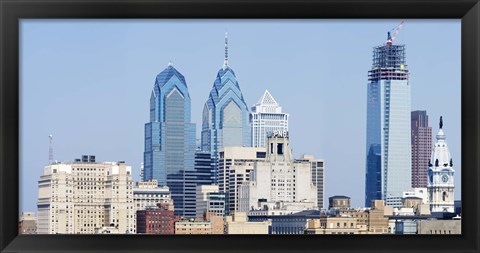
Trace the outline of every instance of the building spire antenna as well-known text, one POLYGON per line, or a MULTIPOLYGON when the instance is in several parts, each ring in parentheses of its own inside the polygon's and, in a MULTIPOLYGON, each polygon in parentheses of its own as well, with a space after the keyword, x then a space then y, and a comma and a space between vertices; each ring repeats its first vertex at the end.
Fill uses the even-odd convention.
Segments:
POLYGON ((53 163, 53 136, 51 133, 49 136, 49 162, 52 163, 53 163))
POLYGON ((225 49, 224 64, 223 68, 225 69, 228 65, 228 34, 226 30, 225 35, 225 49))
POLYGON ((440 117, 439 128, 442 129, 443 127, 443 119, 441 115, 440 117))

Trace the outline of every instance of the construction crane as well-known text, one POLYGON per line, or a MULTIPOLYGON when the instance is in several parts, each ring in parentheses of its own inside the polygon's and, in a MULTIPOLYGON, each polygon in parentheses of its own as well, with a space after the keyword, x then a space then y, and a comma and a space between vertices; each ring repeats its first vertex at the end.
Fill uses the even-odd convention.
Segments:
POLYGON ((400 30, 402 29, 404 22, 404 20, 402 20, 398 26, 387 33, 387 40, 386 44, 388 45, 392 45, 393 41, 395 40, 398 35, 400 30), (393 36, 391 36, 391 31, 395 31, 394 32, 393 36))

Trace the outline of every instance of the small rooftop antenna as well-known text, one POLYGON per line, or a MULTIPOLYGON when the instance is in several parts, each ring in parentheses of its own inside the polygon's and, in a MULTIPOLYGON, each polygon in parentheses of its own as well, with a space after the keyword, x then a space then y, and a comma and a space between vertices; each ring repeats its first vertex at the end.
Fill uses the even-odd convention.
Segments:
POLYGON ((52 163, 53 163, 53 136, 51 133, 49 136, 49 162, 52 163))

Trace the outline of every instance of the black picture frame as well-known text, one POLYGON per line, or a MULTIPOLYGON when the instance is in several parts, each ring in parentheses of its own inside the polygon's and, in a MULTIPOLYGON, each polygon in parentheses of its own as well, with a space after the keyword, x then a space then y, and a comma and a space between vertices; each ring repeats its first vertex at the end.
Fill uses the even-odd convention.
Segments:
POLYGON ((479 162, 480 64, 480 3, 476 0, 283 0, 140 0, 0 0, 1 35, 0 106, 0 252, 193 252, 381 252, 480 252, 479 215, 480 190, 479 162), (171 236, 85 235, 18 235, 19 171, 19 20, 24 18, 65 18, 69 19, 104 18, 114 19, 155 18, 254 18, 266 19, 289 18, 311 19, 322 18, 404 18, 461 19, 461 80, 462 172, 462 235, 428 235, 406 236, 370 235, 320 236, 270 235, 266 236, 252 235, 171 236))

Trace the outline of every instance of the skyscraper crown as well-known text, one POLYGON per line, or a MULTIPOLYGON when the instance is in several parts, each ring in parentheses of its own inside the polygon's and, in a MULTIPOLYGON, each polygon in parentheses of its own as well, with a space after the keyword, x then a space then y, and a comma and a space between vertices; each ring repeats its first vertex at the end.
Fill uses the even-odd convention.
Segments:
POLYGON ((168 82, 173 76, 177 76, 181 82, 185 85, 186 85, 186 82, 184 76, 174 68, 172 64, 170 63, 166 69, 165 69, 157 75, 156 79, 156 83, 160 86, 160 88, 168 82))

